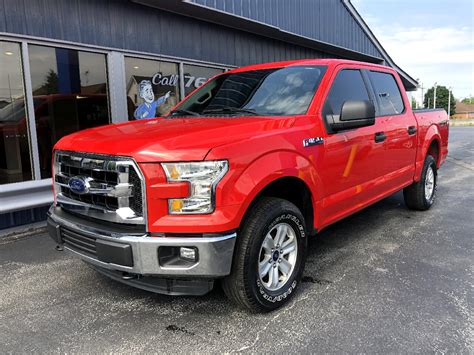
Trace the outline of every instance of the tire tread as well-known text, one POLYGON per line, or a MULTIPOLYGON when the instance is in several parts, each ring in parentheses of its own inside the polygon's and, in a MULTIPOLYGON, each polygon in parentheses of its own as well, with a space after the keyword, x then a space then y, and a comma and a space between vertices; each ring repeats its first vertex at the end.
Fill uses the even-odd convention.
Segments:
MULTIPOLYGON (((424 191, 424 184, 425 180, 426 172, 429 166, 434 164, 434 172, 436 176, 436 162, 433 156, 427 155, 425 159, 422 171, 422 175, 419 181, 412 184, 404 189, 403 192, 405 203, 408 208, 413 210, 424 211, 429 209, 433 205, 426 202, 424 191)), ((436 192, 436 184, 435 188, 434 195, 436 192)), ((434 181, 437 182, 437 180, 434 181)))
POLYGON ((238 305, 254 312, 267 312, 271 310, 264 307, 252 296, 252 292, 249 288, 250 283, 248 279, 248 274, 245 269, 246 265, 246 260, 250 258, 251 247, 248 245, 253 242, 252 233, 262 221, 266 221, 276 210, 290 210, 297 214, 304 224, 304 219, 296 206, 290 202, 284 199, 269 197, 263 197, 255 203, 247 213, 242 225, 240 229, 241 233, 238 237, 234 254, 231 274, 222 280, 222 288, 229 299, 238 305))

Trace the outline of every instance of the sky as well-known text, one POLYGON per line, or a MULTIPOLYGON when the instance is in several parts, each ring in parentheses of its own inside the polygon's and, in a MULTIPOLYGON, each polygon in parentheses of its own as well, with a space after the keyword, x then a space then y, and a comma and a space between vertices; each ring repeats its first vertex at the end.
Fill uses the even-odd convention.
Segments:
MULTIPOLYGON (((351 1, 382 45, 395 62, 399 66, 412 77, 420 82, 425 88, 424 92, 436 82, 440 85, 453 88, 453 93, 457 100, 474 94, 474 0, 353 0, 351 1)), ((414 94, 417 101, 421 101, 421 89, 414 94)))

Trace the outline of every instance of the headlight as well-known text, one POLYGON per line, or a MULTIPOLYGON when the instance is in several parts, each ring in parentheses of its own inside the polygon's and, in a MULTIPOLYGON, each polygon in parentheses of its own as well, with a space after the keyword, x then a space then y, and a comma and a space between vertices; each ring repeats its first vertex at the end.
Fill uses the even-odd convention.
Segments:
POLYGON ((215 188, 218 183, 228 171, 228 163, 225 159, 220 161, 193 162, 173 163, 162 163, 168 182, 190 182, 190 196, 183 199, 169 199, 168 204, 169 214, 205 214, 213 212, 215 208, 215 188))

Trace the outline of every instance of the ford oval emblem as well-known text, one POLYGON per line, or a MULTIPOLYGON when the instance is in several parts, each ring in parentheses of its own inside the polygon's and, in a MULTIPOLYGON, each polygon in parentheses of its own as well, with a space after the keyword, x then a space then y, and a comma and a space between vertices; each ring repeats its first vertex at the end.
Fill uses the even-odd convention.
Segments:
POLYGON ((71 191, 77 194, 84 194, 89 192, 90 186, 89 182, 85 179, 86 178, 76 176, 69 179, 68 185, 71 191))

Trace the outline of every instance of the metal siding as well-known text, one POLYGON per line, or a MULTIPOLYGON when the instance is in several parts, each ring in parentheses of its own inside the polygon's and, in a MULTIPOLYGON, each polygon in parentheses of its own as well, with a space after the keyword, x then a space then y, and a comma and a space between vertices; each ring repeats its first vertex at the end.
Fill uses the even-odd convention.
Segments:
POLYGON ((250 17, 250 11, 249 13, 250 5, 250 1, 252 0, 242 0, 241 16, 246 17, 250 17))
MULTIPOLYGON (((237 66, 269 61, 297 59, 311 57, 325 57, 323 53, 254 34, 225 27, 172 13, 135 4, 125 0, 106 0, 99 2, 91 0, 3 0, 5 14, 0 21, 4 32, 28 35, 108 47, 208 61, 237 66)), ((273 20, 275 25, 285 20, 289 24, 302 21, 289 20, 284 14, 291 10, 294 16, 307 18, 313 14, 298 14, 293 6, 288 6, 285 0, 261 0, 257 1, 239 0, 237 5, 225 0, 196 0, 197 3, 218 8, 227 11, 238 11, 242 15, 251 16, 263 21, 273 20), (275 5, 272 9, 264 12, 262 8, 270 2, 275 5)))
POLYGON ((381 54, 367 36, 340 0, 236 0, 232 2, 232 6, 223 4, 228 4, 229 0, 208 1, 204 0, 190 0, 193 2, 230 13, 279 27, 283 30, 304 36, 331 43, 374 56, 381 57, 381 54), (319 25, 314 25, 315 20, 319 25))
MULTIPOLYGON (((6 15, 5 11, 2 11, 0 14, 0 30, 1 32, 5 32, 6 30, 6 15)), ((0 0, 0 6, 2 6, 2 8, 5 8, 5 4, 4 0, 0 0)))
MULTIPOLYGON (((195 39, 196 20, 189 19, 173 14, 131 3, 126 0, 40 0, 36 1, 20 0, 3 0, 3 15, 0 19, 0 28, 2 32, 9 32, 115 47, 149 52, 146 48, 152 48, 154 52, 173 55, 184 55, 191 51, 194 58, 199 55, 198 43, 195 39), (159 33, 152 30, 159 28, 159 33)), ((375 56, 381 55, 340 0, 192 0, 196 3, 276 26, 287 31, 338 45, 375 56)))
POLYGON ((240 16, 241 16, 242 6, 242 0, 235 0, 234 3, 234 13, 240 16))
POLYGON ((5 26, 7 32, 17 32, 21 33, 26 32, 25 26, 25 22, 26 14, 24 4, 22 1, 5 0, 4 10, 5 14, 5 26))

